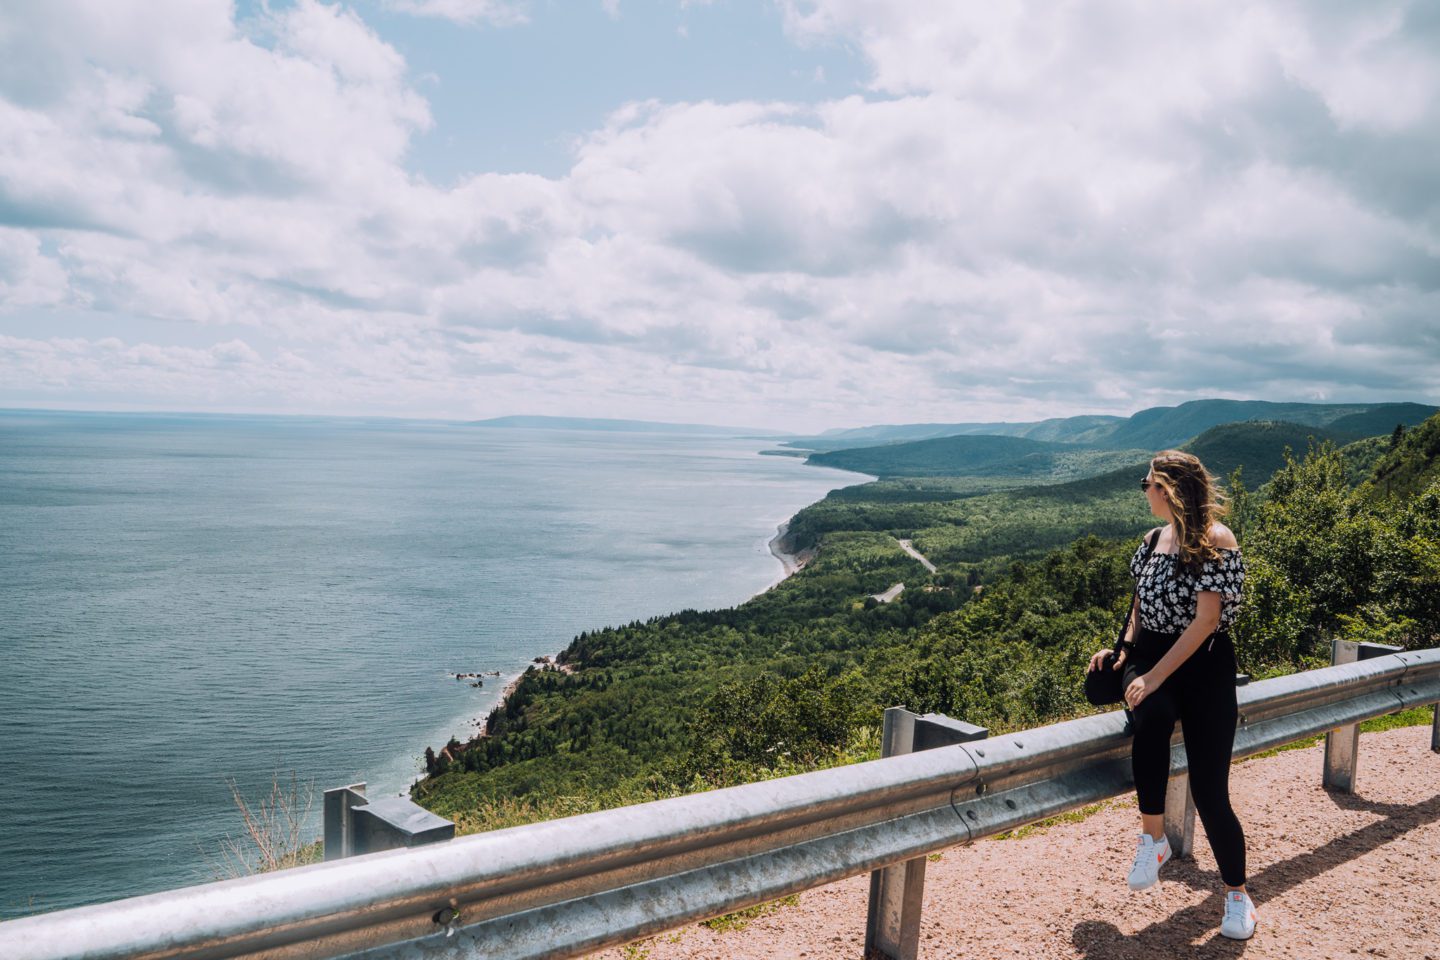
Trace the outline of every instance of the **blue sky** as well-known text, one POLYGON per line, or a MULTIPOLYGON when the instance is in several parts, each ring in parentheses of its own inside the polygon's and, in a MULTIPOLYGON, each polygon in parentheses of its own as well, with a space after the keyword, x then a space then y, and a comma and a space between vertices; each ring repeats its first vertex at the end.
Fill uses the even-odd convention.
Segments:
POLYGON ((807 103, 862 92, 865 65, 852 47, 831 39, 800 46, 785 36, 781 12, 772 4, 755 0, 683 5, 659 0, 627 0, 613 17, 597 1, 529 4, 529 22, 510 26, 467 25, 399 13, 372 2, 354 8, 404 56, 434 114, 435 128, 415 139, 411 168, 439 185, 476 172, 535 173, 550 177, 564 176, 573 161, 573 145, 620 104, 651 99, 694 101, 776 100, 807 103))
POLYGON ((1030 419, 1083 412, 1121 413, 1203 397, 1330 401, 1440 399, 1440 6, 1418 0, 1341 4, 1024 0, 1002 5, 944 0, 593 0, 268 0, 58 0, 0 8, 0 405, 477 418, 510 414, 588 415, 817 429, 882 422, 1030 419))

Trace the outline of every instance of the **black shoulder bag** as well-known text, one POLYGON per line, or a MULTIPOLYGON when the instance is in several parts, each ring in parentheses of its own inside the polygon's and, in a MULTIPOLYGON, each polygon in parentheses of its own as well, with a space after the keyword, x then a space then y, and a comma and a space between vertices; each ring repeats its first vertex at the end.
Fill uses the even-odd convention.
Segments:
MULTIPOLYGON (((1119 703, 1124 699, 1123 679, 1124 671, 1113 669, 1113 664, 1118 657, 1134 611, 1136 594, 1132 593, 1131 603, 1127 607, 1126 616, 1116 640, 1113 650, 1106 655, 1099 668, 1086 672, 1084 680, 1084 694, 1090 703, 1098 706, 1119 703)), ((1142 558, 1142 565, 1152 552, 1163 528, 1159 528, 1147 539, 1145 552, 1142 558)))

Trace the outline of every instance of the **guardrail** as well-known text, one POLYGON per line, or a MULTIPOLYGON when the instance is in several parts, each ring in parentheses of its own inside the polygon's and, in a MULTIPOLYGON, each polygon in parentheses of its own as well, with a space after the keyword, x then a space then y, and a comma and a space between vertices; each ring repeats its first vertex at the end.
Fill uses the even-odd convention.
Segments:
MULTIPOLYGON (((1130 791, 1129 739, 1123 714, 1119 710, 1016 733, 822 771, 470 836, 412 849, 394 850, 0 923, 0 956, 7 960, 223 958, 513 958, 572 957, 966 843, 1130 791)), ((1249 684, 1238 691, 1241 717, 1233 756, 1241 757, 1378 716, 1440 701, 1440 649, 1397 653, 1249 684)), ((1172 777, 1187 773, 1178 735, 1172 753, 1172 777)), ((1440 752, 1440 722, 1437 718, 1431 746, 1440 752)))

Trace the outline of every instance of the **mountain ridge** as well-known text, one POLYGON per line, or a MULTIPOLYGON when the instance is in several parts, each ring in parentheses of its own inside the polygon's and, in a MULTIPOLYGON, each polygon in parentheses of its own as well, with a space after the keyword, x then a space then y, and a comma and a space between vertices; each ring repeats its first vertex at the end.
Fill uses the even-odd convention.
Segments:
POLYGON ((1160 406, 1142 409, 1128 417, 1085 414, 1026 423, 1012 422, 883 425, 827 431, 817 436, 790 438, 782 446, 819 452, 875 447, 958 436, 1003 436, 1120 450, 1130 448, 1156 450, 1179 446, 1210 428, 1236 422, 1277 421, 1331 430, 1338 440, 1343 434, 1353 439, 1390 432, 1397 424, 1412 428, 1439 411, 1440 407, 1410 402, 1331 404, 1292 403, 1217 398, 1190 401, 1171 407, 1160 406))

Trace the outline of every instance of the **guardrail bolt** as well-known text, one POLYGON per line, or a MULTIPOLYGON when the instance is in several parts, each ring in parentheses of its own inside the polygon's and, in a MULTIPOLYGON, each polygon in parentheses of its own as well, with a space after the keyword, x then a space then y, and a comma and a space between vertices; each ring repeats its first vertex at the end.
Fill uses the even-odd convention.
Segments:
POLYGON ((460 911, 454 906, 448 906, 435 913, 432 919, 436 924, 445 928, 447 938, 454 936, 459 928, 461 917, 460 911))

